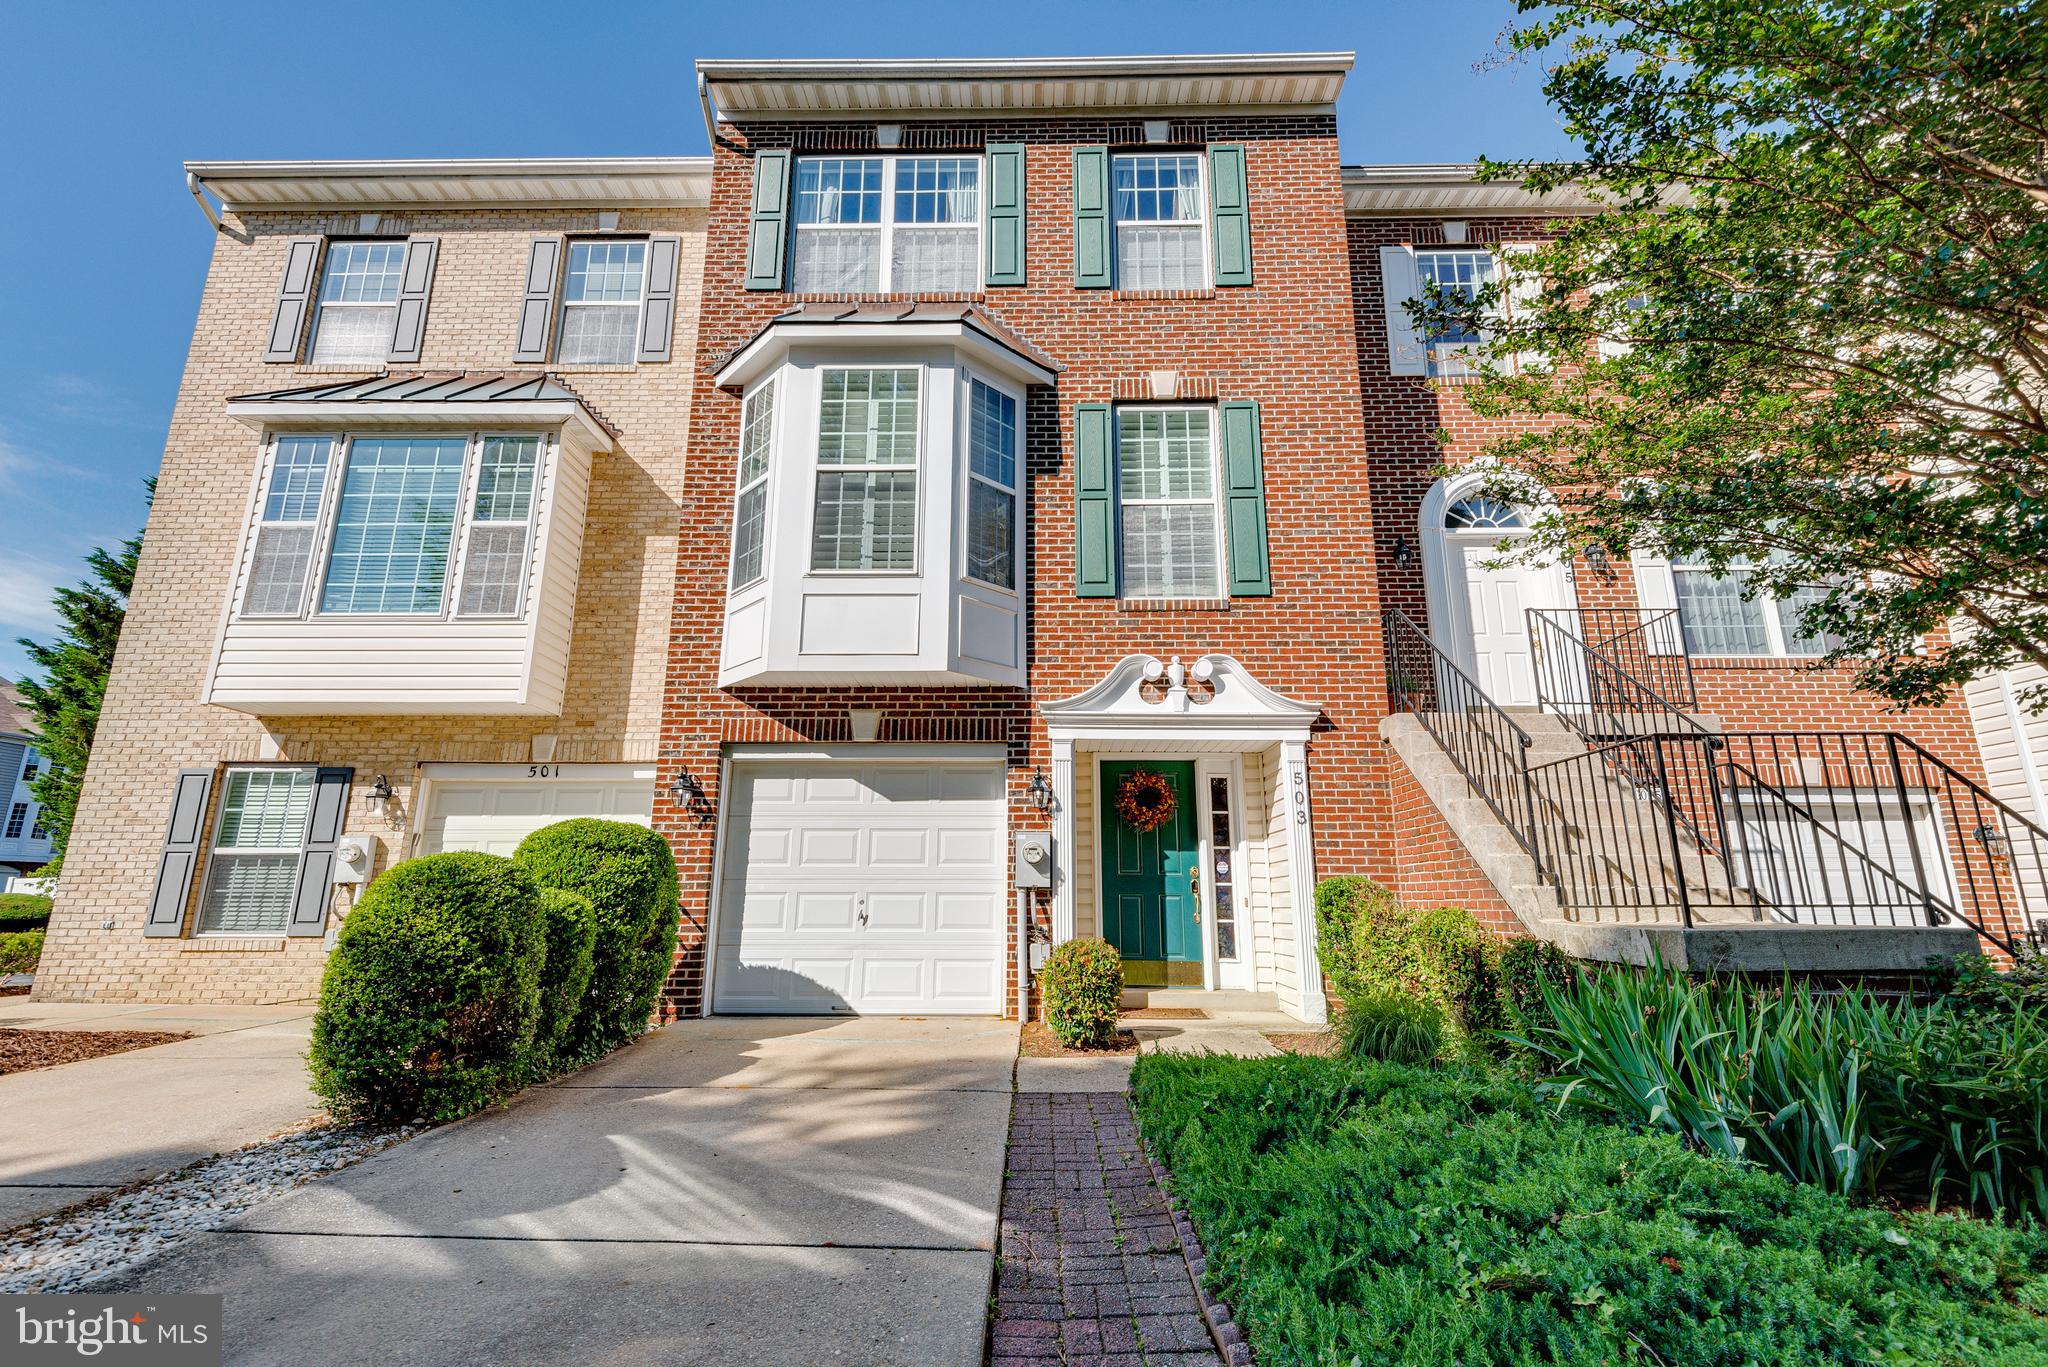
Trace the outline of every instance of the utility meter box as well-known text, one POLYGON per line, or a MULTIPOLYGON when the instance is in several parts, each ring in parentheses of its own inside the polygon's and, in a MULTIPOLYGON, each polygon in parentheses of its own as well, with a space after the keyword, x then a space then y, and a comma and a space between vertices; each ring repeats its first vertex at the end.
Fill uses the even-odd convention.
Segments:
POLYGON ((1051 833, 1046 831, 1022 831, 1015 835, 1015 872, 1016 886, 1021 889, 1049 889, 1052 885, 1053 866, 1051 833))
POLYGON ((336 842, 333 881, 337 884, 360 884, 368 881, 374 860, 374 843, 373 837, 353 835, 343 837, 336 842))

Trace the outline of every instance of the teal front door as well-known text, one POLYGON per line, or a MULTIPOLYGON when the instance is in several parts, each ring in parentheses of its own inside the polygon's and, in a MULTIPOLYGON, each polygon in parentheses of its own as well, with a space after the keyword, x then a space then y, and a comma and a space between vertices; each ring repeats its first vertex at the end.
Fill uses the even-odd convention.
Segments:
POLYGON ((1104 938, 1118 950, 1124 961, 1126 981, 1135 985, 1200 985, 1203 981, 1198 829, 1193 762, 1121 761, 1101 764, 1100 830, 1104 938), (1117 814, 1117 794, 1127 774, 1146 769, 1165 778, 1175 797, 1173 816, 1154 830, 1141 832, 1117 814))

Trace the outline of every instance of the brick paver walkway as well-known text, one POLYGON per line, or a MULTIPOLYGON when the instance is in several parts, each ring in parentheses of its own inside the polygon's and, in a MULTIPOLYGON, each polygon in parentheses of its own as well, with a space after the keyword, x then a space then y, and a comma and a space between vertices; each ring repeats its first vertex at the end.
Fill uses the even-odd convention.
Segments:
POLYGON ((1219 1367, 1221 1361, 1202 1315, 1168 1209, 1138 1146, 1136 1124, 1122 1092, 1019 1094, 1015 1099, 1001 1220, 999 1274, 989 1360, 998 1367, 1054 1362, 1121 1367, 1219 1367))

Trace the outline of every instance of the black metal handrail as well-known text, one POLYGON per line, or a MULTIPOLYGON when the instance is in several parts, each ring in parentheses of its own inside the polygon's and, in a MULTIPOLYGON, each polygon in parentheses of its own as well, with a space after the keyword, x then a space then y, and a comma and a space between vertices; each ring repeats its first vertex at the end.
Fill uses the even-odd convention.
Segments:
POLYGON ((1413 714, 1492 812, 1532 856, 1536 853, 1535 826, 1527 778, 1530 735, 1415 623, 1398 608, 1388 608, 1382 616, 1390 698, 1394 710, 1413 714))
POLYGON ((1558 716, 1592 744, 1627 735, 1705 731, 1689 709, 1697 708, 1697 693, 1687 654, 1651 650, 1654 641, 1681 642, 1675 611, 1622 614, 1616 610, 1576 609, 1527 609, 1538 705, 1558 716))

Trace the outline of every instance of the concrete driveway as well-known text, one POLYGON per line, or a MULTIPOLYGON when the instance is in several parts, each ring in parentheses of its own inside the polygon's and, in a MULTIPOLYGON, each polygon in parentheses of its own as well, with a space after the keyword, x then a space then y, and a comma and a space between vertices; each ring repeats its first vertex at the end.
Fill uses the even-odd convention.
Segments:
POLYGON ((308 1088, 304 1059, 313 1007, 215 1007, 126 1004, 46 1004, 19 998, 0 1001, 0 1028, 187 1032, 195 1038, 0 1077, 0 1231, 99 1194, 261 1140, 315 1115, 322 1105, 308 1088))
POLYGON ((1017 1025, 990 1019, 722 1020, 671 1025, 594 1067, 497 1110, 424 1136, 282 1198, 122 1279, 128 1290, 225 1292, 227 1360, 236 1364, 379 1363, 750 1364, 981 1363, 1015 1062, 1017 1025))

